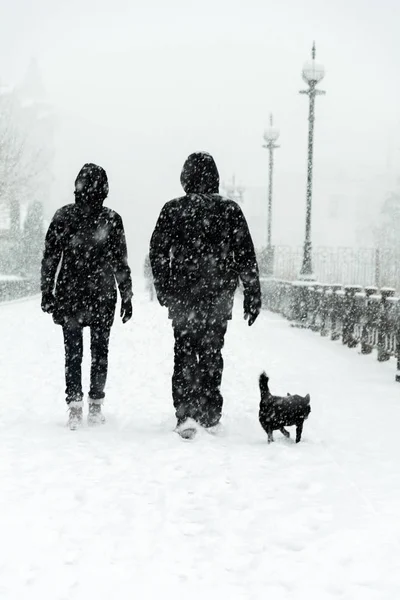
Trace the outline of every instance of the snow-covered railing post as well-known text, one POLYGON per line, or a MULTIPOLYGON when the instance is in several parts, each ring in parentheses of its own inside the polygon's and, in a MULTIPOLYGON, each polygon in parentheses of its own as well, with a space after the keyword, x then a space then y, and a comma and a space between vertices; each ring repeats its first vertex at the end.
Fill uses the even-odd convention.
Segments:
POLYGON ((331 340, 334 341, 340 339, 341 331, 341 300, 343 295, 342 288, 341 284, 336 284, 331 286, 332 293, 331 296, 331 306, 330 310, 331 322, 331 340))
POLYGON ((301 306, 301 289, 302 285, 297 282, 293 282, 291 288, 292 297, 292 301, 291 320, 298 322, 300 322, 302 317, 301 306))
POLYGON ((312 282, 300 281, 296 281, 292 283, 292 297, 293 301, 292 308, 292 320, 296 322, 298 327, 308 328, 310 323, 310 318, 312 307, 313 298, 312 293, 314 289, 314 285, 312 282))
POLYGON ((315 289, 314 284, 310 284, 303 290, 304 316, 302 326, 307 329, 311 328, 312 317, 313 313, 314 305, 314 291, 315 289))
POLYGON ((318 331, 318 318, 320 307, 320 300, 321 292, 319 284, 316 284, 309 288, 308 315, 307 326, 314 332, 318 331))
POLYGON ((357 344, 354 334, 356 324, 358 320, 356 298, 356 294, 361 292, 362 288, 361 286, 352 285, 348 285, 344 287, 345 292, 343 302, 343 317, 342 340, 343 345, 346 345, 350 348, 354 348, 357 344))
POLYGON ((378 361, 383 362, 390 359, 390 352, 388 352, 387 343, 387 337, 390 333, 390 329, 389 306, 388 299, 394 297, 395 291, 393 288, 383 288, 380 290, 381 294, 381 300, 379 320, 378 343, 378 361))
POLYGON ((327 337, 330 333, 332 329, 332 320, 333 316, 332 312, 333 300, 333 291, 330 285, 325 294, 326 298, 325 303, 326 308, 325 309, 325 321, 323 326, 321 329, 321 336, 327 337))
POLYGON ((268 288, 269 292, 268 295, 268 299, 266 307, 269 311, 276 313, 281 313, 281 282, 277 280, 270 279, 268 283, 268 288))
POLYGON ((293 293, 292 286, 290 282, 281 282, 280 288, 281 300, 281 306, 280 311, 283 316, 289 320, 292 320, 293 306, 293 293))
POLYGON ((387 299, 387 333, 385 339, 385 349, 390 356, 397 357, 397 329, 399 314, 400 298, 392 296, 387 299))
POLYGON ((271 281, 272 291, 271 297, 270 310, 277 313, 282 313, 284 308, 285 292, 285 286, 284 282, 278 281, 271 281))
POLYGON ((381 296, 378 292, 377 294, 372 294, 369 299, 368 310, 368 338, 367 342, 371 350, 378 347, 378 341, 380 320, 381 302, 381 296))
POLYGON ((400 300, 397 304, 396 327, 396 346, 397 366, 397 370, 395 380, 400 383, 400 300))
POLYGON ((322 308, 324 292, 324 287, 319 284, 315 287, 314 293, 315 297, 315 309, 311 325, 311 329, 315 332, 320 331, 322 323, 322 308))
POLYGON ((367 307, 367 297, 364 290, 359 292, 356 292, 354 301, 355 305, 354 313, 355 324, 353 332, 354 348, 362 341, 363 328, 364 326, 367 307))
POLYGON ((373 316, 374 303, 371 299, 372 296, 376 296, 378 292, 378 288, 375 286, 369 286, 365 288, 365 296, 366 296, 364 312, 362 318, 361 345, 361 354, 371 354, 373 347, 373 343, 371 344, 370 340, 370 336, 369 332, 372 324, 373 316))
POLYGON ((288 301, 287 310, 288 310, 287 315, 288 320, 292 321, 296 321, 297 317, 298 303, 297 290, 296 286, 292 283, 290 283, 290 287, 284 289, 286 289, 288 301))
POLYGON ((319 326, 318 330, 320 331, 320 335, 324 337, 328 335, 328 330, 327 323, 328 319, 329 301, 330 288, 329 284, 321 284, 320 289, 321 297, 320 295, 319 318, 319 326))

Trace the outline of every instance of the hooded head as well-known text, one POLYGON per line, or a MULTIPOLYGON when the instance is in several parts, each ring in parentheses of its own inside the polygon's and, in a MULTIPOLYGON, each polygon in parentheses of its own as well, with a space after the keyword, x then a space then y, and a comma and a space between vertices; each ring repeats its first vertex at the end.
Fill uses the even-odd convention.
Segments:
POLYGON ((109 188, 107 175, 105 171, 102 167, 91 163, 87 163, 81 169, 75 181, 75 200, 78 205, 86 211, 90 212, 98 210, 102 207, 104 201, 108 194, 109 188))
POLYGON ((212 156, 205 152, 197 152, 190 155, 185 162, 181 174, 181 183, 185 193, 219 193, 219 175, 217 167, 212 156))

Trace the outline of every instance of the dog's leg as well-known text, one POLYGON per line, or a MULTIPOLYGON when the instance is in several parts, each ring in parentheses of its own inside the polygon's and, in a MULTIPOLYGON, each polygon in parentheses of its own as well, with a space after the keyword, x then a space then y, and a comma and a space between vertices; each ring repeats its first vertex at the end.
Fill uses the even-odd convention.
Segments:
POLYGON ((300 442, 302 434, 303 426, 304 421, 302 421, 298 423, 296 427, 296 443, 300 442))
POLYGON ((268 443, 270 443, 274 441, 273 436, 273 430, 269 428, 267 429, 268 439, 268 443))
POLYGON ((282 427, 280 430, 283 435, 287 438, 290 438, 290 434, 286 429, 282 427))

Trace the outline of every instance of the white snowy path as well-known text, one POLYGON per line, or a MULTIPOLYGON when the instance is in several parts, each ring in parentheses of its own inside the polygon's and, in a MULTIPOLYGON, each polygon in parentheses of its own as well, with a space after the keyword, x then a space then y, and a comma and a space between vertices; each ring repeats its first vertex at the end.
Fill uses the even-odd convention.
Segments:
POLYGON ((105 427, 70 432, 65 426, 62 333, 39 308, 39 299, 0 306, 0 600, 122 600, 172 597, 196 599, 315 599, 382 600, 400 598, 400 385, 394 383, 394 364, 382 364, 306 331, 296 330, 274 314, 263 313, 252 329, 245 324, 238 301, 226 336, 224 381, 224 431, 217 437, 204 432, 193 442, 183 442, 173 431, 174 422, 170 391, 173 334, 164 309, 146 300, 138 283, 133 320, 124 327, 118 321, 112 333, 105 427), (297 445, 275 433, 276 443, 269 446, 258 422, 258 375, 264 368, 269 373, 273 392, 311 393, 312 413, 305 425, 302 443, 297 445))

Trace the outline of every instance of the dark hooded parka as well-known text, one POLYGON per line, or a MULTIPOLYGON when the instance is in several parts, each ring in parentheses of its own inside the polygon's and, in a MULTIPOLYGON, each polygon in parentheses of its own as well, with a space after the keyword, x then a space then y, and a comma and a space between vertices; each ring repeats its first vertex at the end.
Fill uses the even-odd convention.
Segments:
POLYGON ((219 174, 212 155, 199 152, 189 156, 184 165, 181 175, 181 183, 187 195, 165 203, 158 220, 150 244, 150 256, 157 296, 161 304, 168 307, 170 318, 174 320, 185 319, 192 311, 214 315, 221 320, 231 318, 235 291, 240 279, 243 284, 245 313, 260 311, 261 299, 258 268, 252 239, 242 211, 237 203, 219 195, 219 174))
POLYGON ((152 236, 150 246, 150 257, 156 292, 160 303, 168 308, 174 331, 175 342, 172 384, 173 399, 179 428, 188 418, 192 418, 204 427, 211 427, 217 424, 221 416, 223 400, 220 391, 223 368, 222 350, 228 321, 231 317, 235 291, 240 279, 243 283, 244 295, 244 311, 252 325, 260 312, 261 300, 258 268, 252 240, 244 216, 238 204, 219 195, 219 174, 213 158, 208 153, 196 153, 189 156, 181 172, 181 183, 187 195, 166 203, 162 209, 152 236))
POLYGON ((116 281, 121 295, 122 303, 129 301, 132 296, 132 285, 130 271, 127 260, 127 251, 122 218, 114 211, 102 205, 108 194, 108 182, 106 172, 99 166, 92 164, 85 164, 78 175, 75 184, 75 203, 64 206, 56 212, 47 232, 42 266, 41 285, 44 304, 49 297, 53 305, 51 311, 55 322, 62 325, 71 318, 76 319, 80 325, 101 325, 108 328, 113 324, 117 296, 116 281))

